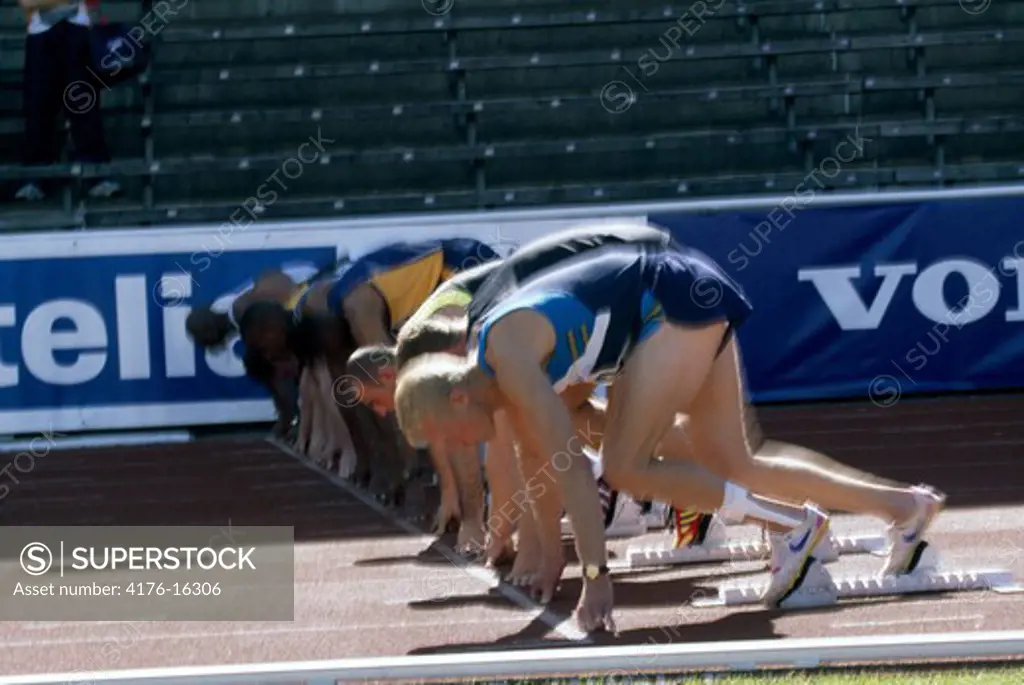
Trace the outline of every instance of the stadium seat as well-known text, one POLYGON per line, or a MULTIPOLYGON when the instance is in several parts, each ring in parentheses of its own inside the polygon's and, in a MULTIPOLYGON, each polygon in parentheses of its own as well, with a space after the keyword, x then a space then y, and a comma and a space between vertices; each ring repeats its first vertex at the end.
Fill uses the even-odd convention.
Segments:
MULTIPOLYGON (((117 87, 103 101, 114 161, 109 168, 57 165, 33 174, 74 181, 113 173, 124 179, 124 199, 82 203, 71 189, 62 202, 66 225, 110 225, 223 221, 247 201, 256 206, 260 188, 311 136, 324 141, 324 150, 259 210, 261 216, 284 218, 692 197, 709 195, 786 192, 852 136, 872 141, 829 182, 831 188, 966 184, 1017 178, 1024 96, 1024 1, 1006 0, 977 15, 966 14, 956 0, 773 0, 725 5, 714 11, 640 0, 627 7, 608 0, 567 8, 539 2, 459 2, 447 12, 431 12, 399 3, 345 3, 343 11, 309 0, 236 4, 216 0, 182 5, 174 16, 142 16, 140 24, 156 27, 154 61, 143 83, 117 87)), ((0 105, 0 169, 0 184, 14 185, 28 173, 17 164, 20 57, 8 50, 0 60, 0 87, 16 95, 0 105)), ((14 12, 0 7, 0 45, 19 45, 14 12)), ((0 208, 31 215, 2 198, 0 208)))

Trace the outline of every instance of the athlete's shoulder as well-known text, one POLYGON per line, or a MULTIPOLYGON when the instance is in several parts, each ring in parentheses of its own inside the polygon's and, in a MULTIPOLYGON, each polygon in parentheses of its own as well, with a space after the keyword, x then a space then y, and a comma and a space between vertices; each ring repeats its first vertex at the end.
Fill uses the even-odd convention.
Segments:
POLYGON ((354 260, 356 264, 375 264, 381 266, 389 266, 420 258, 443 249, 443 240, 424 240, 422 241, 393 241, 373 250, 354 260))

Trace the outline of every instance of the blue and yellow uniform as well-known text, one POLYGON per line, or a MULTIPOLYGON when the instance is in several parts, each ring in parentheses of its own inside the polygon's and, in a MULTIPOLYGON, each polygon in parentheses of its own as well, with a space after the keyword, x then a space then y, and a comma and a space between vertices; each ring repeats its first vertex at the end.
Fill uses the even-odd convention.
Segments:
POLYGON ((748 317, 752 309, 741 288, 706 255, 684 247, 660 250, 626 245, 612 246, 572 259, 521 284, 515 291, 502 298, 471 323, 471 346, 476 349, 477 363, 488 375, 494 375, 485 358, 488 335, 493 324, 512 311, 531 310, 546 316, 556 332, 556 345, 545 363, 545 371, 557 393, 574 384, 610 381, 620 370, 631 352, 666 321, 688 326, 699 326, 727 320, 731 331, 748 317))
POLYGON ((335 264, 331 269, 322 269, 314 276, 300 283, 298 288, 286 302, 285 308, 292 313, 296 320, 301 319, 305 304, 315 286, 320 284, 338 279, 343 274, 353 266, 352 262, 345 261, 335 264))
POLYGON ((336 276, 327 293, 327 305, 332 312, 341 313, 341 306, 345 298, 359 286, 369 284, 380 294, 388 310, 389 327, 395 328, 416 311, 439 286, 457 273, 476 267, 483 263, 499 259, 499 255, 487 244, 470 238, 393 243, 356 259, 344 270, 336 276))

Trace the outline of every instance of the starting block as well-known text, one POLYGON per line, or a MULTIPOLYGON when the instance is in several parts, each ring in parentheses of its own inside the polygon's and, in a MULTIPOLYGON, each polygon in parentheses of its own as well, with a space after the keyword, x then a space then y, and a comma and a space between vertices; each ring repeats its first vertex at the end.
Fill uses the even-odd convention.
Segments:
MULTIPOLYGON (((643 518, 633 518, 635 519, 618 520, 614 521, 612 525, 606 529, 605 533, 607 538, 614 539, 619 538, 634 537, 646 534, 649 529, 648 522, 643 518)), ((561 530, 563 536, 572 536, 573 534, 571 523, 566 519, 561 520, 561 530)))
MULTIPOLYGON (((667 521, 667 505, 656 503, 647 513, 643 513, 640 507, 632 498, 620 494, 618 509, 612 523, 605 531, 607 537, 611 539, 641 536, 651 531, 665 529, 667 521)), ((561 531, 563 536, 573 536, 571 523, 566 516, 561 521, 561 531)))
MULTIPOLYGON (((794 593, 780 604, 780 609, 794 609, 813 608, 832 605, 842 599, 895 596, 913 594, 983 591, 992 591, 1003 594, 1024 592, 1024 587, 1016 583, 1011 572, 1002 569, 952 570, 936 570, 937 559, 929 548, 918 569, 909 574, 888 576, 852 575, 833 578, 819 561, 812 563, 802 584, 794 593)), ((695 607, 715 607, 759 604, 768 584, 764 581, 735 581, 721 584, 713 596, 697 598, 691 604, 695 607)))
MULTIPOLYGON (((711 563, 768 560, 772 554, 768 540, 722 541, 721 527, 717 532, 713 528, 704 544, 675 549, 668 545, 634 547, 627 550, 626 561, 630 568, 661 566, 706 564, 711 563), (715 532, 719 533, 716 540, 715 532)), ((888 543, 884 536, 831 536, 828 541, 819 546, 817 556, 822 563, 829 563, 837 560, 840 554, 878 554, 884 552, 888 543)))

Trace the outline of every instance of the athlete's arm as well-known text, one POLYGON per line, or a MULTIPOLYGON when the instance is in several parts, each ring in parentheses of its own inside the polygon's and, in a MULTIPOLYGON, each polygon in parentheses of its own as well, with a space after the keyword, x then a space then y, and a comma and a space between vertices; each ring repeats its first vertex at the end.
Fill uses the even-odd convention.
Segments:
MULTIPOLYGON (((528 526, 525 532, 520 522, 533 519, 531 500, 535 493, 531 493, 521 475, 514 429, 505 411, 500 409, 493 416, 495 431, 494 437, 486 444, 485 472, 491 495, 491 503, 487 522, 489 538, 488 558, 492 561, 498 560, 510 546, 513 532, 519 525, 521 546, 527 533, 536 537, 535 526, 528 526)), ((532 549, 536 550, 540 540, 531 540, 532 549)), ((561 546, 561 536, 557 542, 561 546)))
POLYGON ((441 500, 436 523, 435 534, 443 534, 450 520, 455 519, 461 519, 460 494, 455 477, 453 465, 446 446, 443 442, 431 443, 428 447, 428 452, 433 466, 438 476, 441 500))
POLYGON ((338 410, 338 400, 335 395, 336 389, 326 362, 317 362, 313 368, 313 372, 318 392, 316 400, 321 408, 323 419, 325 424, 324 429, 325 436, 330 444, 339 449, 344 445, 344 439, 345 427, 344 422, 338 410))
POLYGON ((348 322, 357 345, 361 347, 376 344, 394 344, 394 340, 388 328, 388 313, 386 304, 378 291, 368 284, 363 284, 356 288, 344 297, 341 305, 342 313, 348 322))
POLYGON ((317 400, 316 396, 318 389, 311 368, 305 367, 301 373, 300 388, 300 400, 301 404, 300 411, 299 432, 296 445, 297 451, 307 455, 312 444, 320 441, 319 436, 314 440, 317 428, 317 400))
MULTIPOLYGON (((519 454, 520 458, 518 466, 530 498, 530 510, 525 513, 532 519, 533 525, 526 528, 534 535, 545 565, 563 566, 565 560, 561 532, 561 522, 563 510, 563 501, 562 488, 553 485, 558 476, 551 474, 551 461, 544 459, 544 455, 536 450, 536 443, 524 442, 519 454)), ((522 434, 530 430, 529 425, 519 425, 517 433, 522 434)), ((566 468, 560 459, 557 468, 566 468)))
POLYGON ((597 485, 587 458, 571 449, 574 432, 573 420, 563 402, 553 389, 539 362, 554 349, 554 334, 549 326, 534 326, 514 313, 504 317, 492 327, 487 345, 486 360, 494 370, 500 388, 511 405, 514 423, 529 430, 518 432, 519 438, 550 460, 563 493, 564 503, 572 524, 576 540, 577 553, 583 565, 604 565, 606 561, 606 540, 597 485))
POLYGON ((295 397, 293 384, 289 379, 281 378, 276 367, 252 349, 247 349, 243 357, 243 365, 248 376, 268 389, 271 395, 279 419, 275 427, 275 434, 284 435, 294 419, 297 398, 295 397))
POLYGON ((298 399, 295 392, 297 383, 293 380, 287 379, 275 379, 271 388, 271 393, 279 420, 275 426, 275 432, 281 436, 287 435, 295 418, 298 399))

